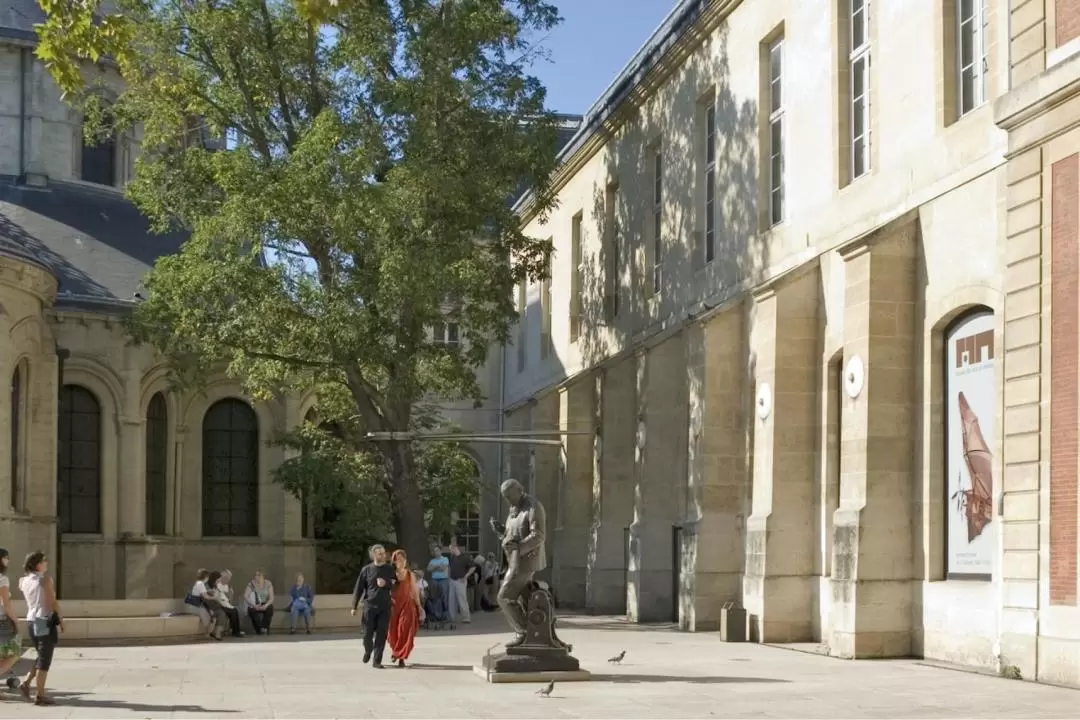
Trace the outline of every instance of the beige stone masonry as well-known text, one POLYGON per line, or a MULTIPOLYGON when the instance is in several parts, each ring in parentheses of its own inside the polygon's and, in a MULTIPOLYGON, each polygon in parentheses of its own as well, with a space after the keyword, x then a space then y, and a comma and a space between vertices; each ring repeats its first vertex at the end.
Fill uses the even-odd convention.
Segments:
POLYGON ((755 406, 750 420, 753 428, 753 503, 746 533, 746 567, 743 598, 751 621, 752 637, 763 642, 795 642, 812 640, 813 616, 815 524, 813 516, 818 434, 817 399, 822 333, 820 273, 815 262, 755 293, 751 337, 755 406))
POLYGON ((744 416, 747 403, 745 306, 741 303, 687 329, 689 416, 687 472, 688 493, 682 536, 683 573, 679 603, 679 627, 693 631, 718 630, 722 606, 728 602, 741 602, 745 519, 748 513, 749 492, 747 469, 748 437, 744 416))
POLYGON ((589 433, 585 435, 566 435, 562 437, 562 450, 565 466, 556 510, 549 514, 549 523, 553 528, 552 541, 555 545, 555 562, 551 579, 558 591, 560 603, 569 607, 586 607, 586 570, 588 563, 588 548, 592 515, 594 432, 594 403, 595 383, 591 374, 583 378, 559 391, 559 427, 564 431, 589 433))
POLYGON ((619 614, 627 612, 628 592, 628 533, 634 514, 636 406, 636 358, 629 357, 594 374, 598 432, 594 450, 591 506, 592 514, 586 573, 586 606, 589 612, 619 614))
POLYGON ((685 503, 685 483, 687 420, 685 398, 687 394, 686 351, 686 334, 681 332, 639 355, 638 447, 635 482, 634 522, 631 527, 629 614, 636 622, 673 621, 677 615, 675 583, 676 526, 680 524, 685 503))
POLYGON ((849 363, 857 356, 863 363, 864 379, 857 397, 846 396, 842 410, 840 504, 834 518, 830 653, 842 657, 895 657, 908 655, 912 646, 912 528, 916 374, 915 305, 918 247, 918 215, 913 212, 840 250, 845 261, 844 382, 849 384, 849 363))

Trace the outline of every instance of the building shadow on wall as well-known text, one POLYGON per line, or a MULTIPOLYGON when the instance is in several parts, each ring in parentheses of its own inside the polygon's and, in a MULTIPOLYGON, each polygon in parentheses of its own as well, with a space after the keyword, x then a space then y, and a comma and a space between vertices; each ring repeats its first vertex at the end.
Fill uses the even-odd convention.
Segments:
MULTIPOLYGON (((757 99, 736 97, 730 83, 727 27, 716 32, 713 49, 695 52, 667 83, 685 97, 696 92, 697 102, 661 96, 650 106, 615 111, 625 121, 609 140, 604 177, 593 184, 591 206, 584 209, 580 351, 583 367, 607 368, 632 357, 635 350, 679 332, 702 315, 729 302, 736 305, 725 312, 744 312, 737 298, 765 278, 771 262, 768 240, 759 233, 759 178, 761 174, 757 99), (714 222, 711 234, 706 219, 706 108, 715 107, 716 131, 714 222), (655 162, 659 150, 661 165, 661 255, 654 265, 655 162), (705 254, 709 234, 714 245, 711 260, 705 254), (613 312, 611 294, 617 291, 617 312, 613 312), (615 289, 608 276, 617 267, 615 289)), ((644 483, 667 482, 678 496, 678 511, 667 517, 654 516, 645 522, 677 526, 698 513, 687 478, 688 457, 684 451, 679 468, 667 468, 665 479, 646 477, 644 483)), ((667 532, 674 581, 682 597, 692 597, 695 558, 674 548, 676 532, 667 532)), ((747 345, 743 409, 748 463, 750 458, 755 360, 747 345)), ((618 518, 603 513, 604 520, 630 527, 634 510, 624 505, 618 518)), ((597 543, 589 543, 588 568, 597 564, 597 543)), ((618 487, 634 487, 631 478, 607 478, 603 483, 626 482, 618 487)), ((680 544, 693 549, 690 532, 680 544)), ((743 517, 750 511, 748 488, 743 517)), ((628 577, 628 593, 638 592, 628 577)), ((603 512, 593 508, 594 518, 603 512)), ((571 257, 560 261, 569 266, 571 257)))

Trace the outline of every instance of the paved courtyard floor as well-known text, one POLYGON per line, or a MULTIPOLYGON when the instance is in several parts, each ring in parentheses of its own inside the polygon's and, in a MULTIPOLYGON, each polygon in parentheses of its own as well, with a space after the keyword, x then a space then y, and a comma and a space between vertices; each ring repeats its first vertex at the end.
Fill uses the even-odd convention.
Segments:
POLYGON ((931 667, 916 661, 845 661, 789 650, 745 644, 723 644, 716 636, 628 626, 614 619, 570 618, 560 626, 560 637, 573 644, 583 666, 596 674, 591 682, 558 684, 551 698, 537 697, 535 685, 488 685, 471 670, 489 647, 507 638, 500 618, 488 615, 458 631, 421 634, 411 668, 376 670, 362 664, 359 635, 274 636, 231 642, 152 647, 58 648, 49 681, 59 705, 52 708, 32 707, 8 695, 0 704, 0 717, 221 718, 656 718, 760 717, 819 718, 1074 718, 1080 716, 1080 692, 931 667), (622 666, 610 666, 605 660, 625 649, 628 653, 622 666))

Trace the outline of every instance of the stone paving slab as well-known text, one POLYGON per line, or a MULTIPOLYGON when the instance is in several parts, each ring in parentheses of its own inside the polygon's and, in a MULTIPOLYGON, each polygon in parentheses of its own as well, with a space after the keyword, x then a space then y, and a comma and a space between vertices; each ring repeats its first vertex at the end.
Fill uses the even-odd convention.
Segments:
POLYGON ((538 697, 534 685, 489 685, 471 672, 489 647, 506 639, 500 617, 485 616, 455 632, 422 633, 410 668, 375 670, 362 664, 360 635, 273 636, 229 642, 174 646, 57 649, 49 682, 59 704, 52 708, 32 707, 7 696, 0 704, 0 718, 441 718, 757 718, 1074 718, 1080 716, 1080 692, 927 666, 916 661, 845 661, 759 645, 721 643, 717 636, 629 626, 615 619, 570 619, 560 624, 560 637, 572 644, 583 668, 594 672, 592 681, 557 685, 551 698, 538 697), (626 648, 628 653, 622 666, 610 666, 605 660, 626 648))

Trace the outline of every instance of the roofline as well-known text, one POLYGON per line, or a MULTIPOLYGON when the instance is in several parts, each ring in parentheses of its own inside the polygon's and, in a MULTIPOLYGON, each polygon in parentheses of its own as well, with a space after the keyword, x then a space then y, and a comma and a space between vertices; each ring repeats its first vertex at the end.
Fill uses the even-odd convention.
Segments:
MULTIPOLYGON (((681 0, 662 21, 588 110, 578 130, 567 144, 558 152, 557 161, 560 166, 585 146, 592 137, 597 134, 618 108, 642 82, 648 73, 654 69, 673 46, 704 16, 711 5, 735 7, 741 0, 681 0)), ((515 213, 522 214, 535 198, 531 187, 518 200, 512 208, 515 213)))

